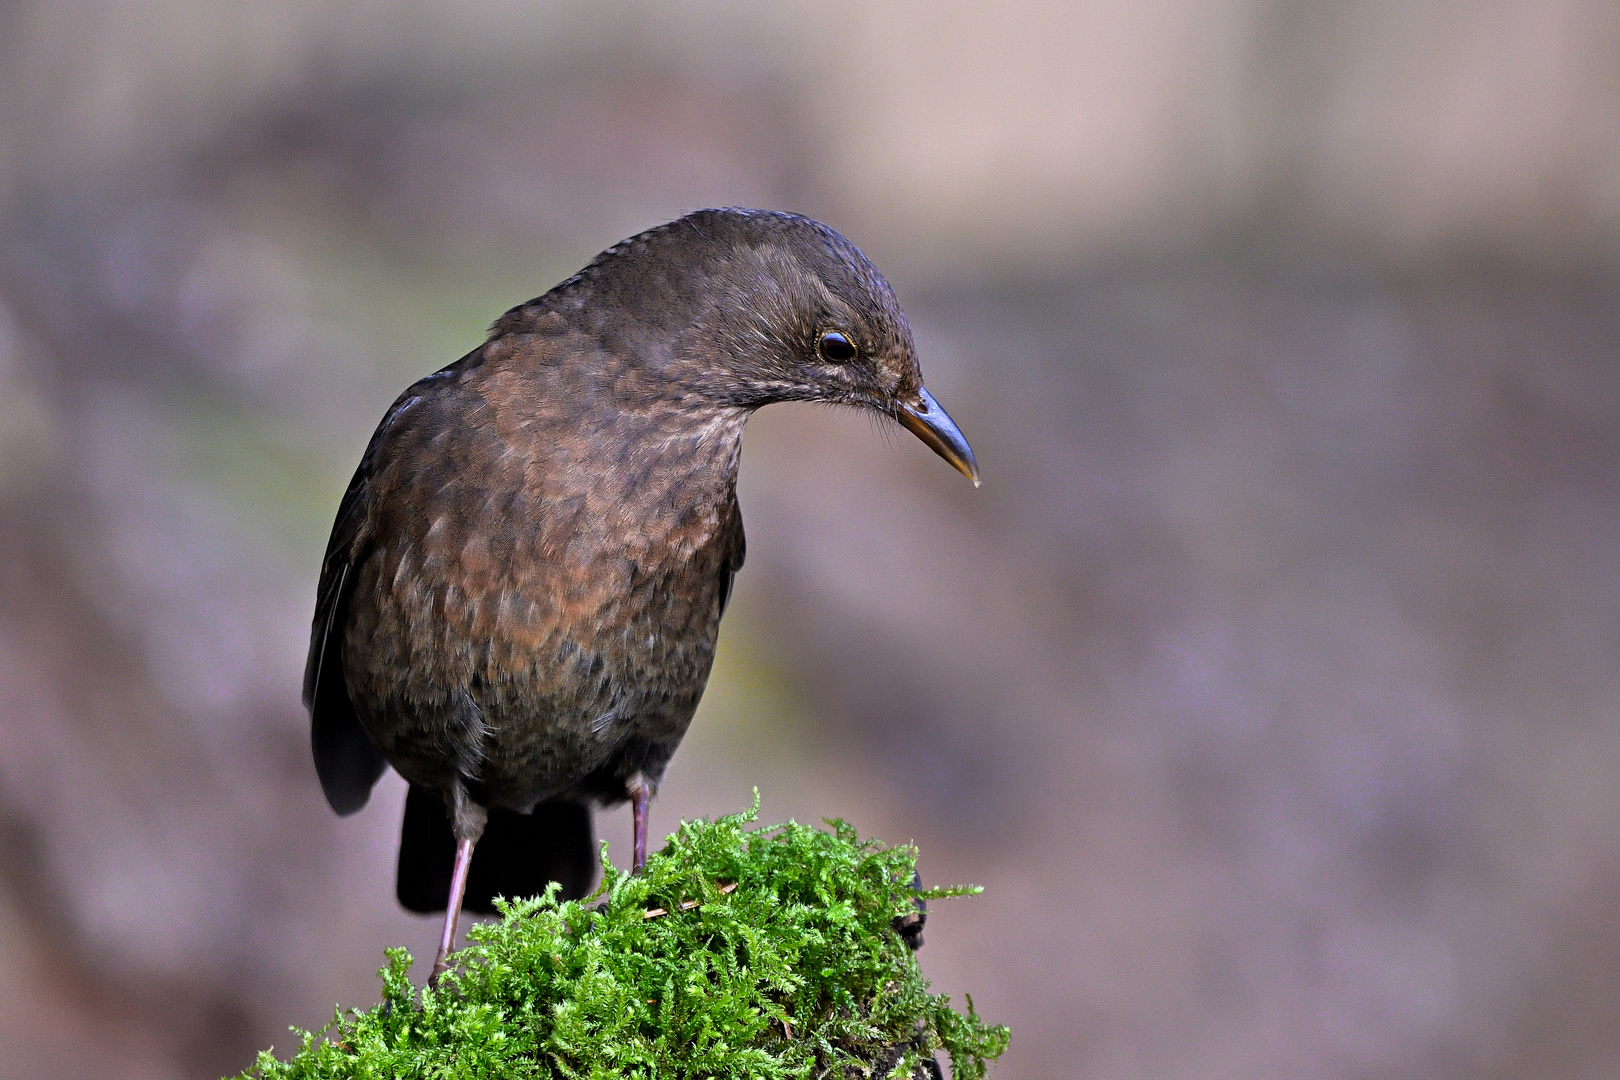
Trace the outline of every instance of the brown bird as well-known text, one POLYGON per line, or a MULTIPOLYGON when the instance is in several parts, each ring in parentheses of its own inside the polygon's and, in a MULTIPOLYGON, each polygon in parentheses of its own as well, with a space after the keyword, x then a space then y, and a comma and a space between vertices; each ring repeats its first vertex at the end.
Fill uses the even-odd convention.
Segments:
POLYGON ((443 971, 462 905, 490 912, 493 895, 534 895, 555 879, 569 898, 587 893, 595 875, 589 804, 633 803, 635 870, 646 862, 648 805, 704 691, 732 581, 744 558, 744 534, 735 490, 743 425, 757 407, 794 399, 863 406, 894 418, 977 484, 977 465, 965 438, 923 386, 907 321, 885 279, 845 237, 801 215, 727 208, 700 211, 617 244, 547 293, 504 314, 479 349, 409 387, 385 413, 341 502, 321 572, 303 698, 310 711, 314 762, 329 804, 342 816, 360 810, 386 763, 410 782, 398 867, 397 896, 412 911, 447 910, 433 980, 443 971))

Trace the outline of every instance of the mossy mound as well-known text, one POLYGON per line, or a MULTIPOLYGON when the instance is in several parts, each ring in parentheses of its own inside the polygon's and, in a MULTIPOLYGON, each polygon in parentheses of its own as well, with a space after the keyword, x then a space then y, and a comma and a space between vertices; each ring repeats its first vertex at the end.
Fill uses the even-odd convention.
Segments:
POLYGON ((915 890, 915 849, 861 841, 847 824, 833 820, 830 832, 796 824, 752 829, 753 812, 684 824, 638 877, 604 866, 604 885, 590 901, 558 903, 549 896, 503 904, 501 921, 477 926, 438 990, 417 990, 408 979, 412 959, 404 949, 389 950, 381 1005, 368 1011, 340 1012, 325 1033, 301 1033, 303 1047, 285 1064, 265 1052, 242 1080, 439 1077, 515 1078, 902 1077, 931 1075, 935 1051, 949 1052, 957 1080, 977 1080, 1008 1045, 1009 1031, 953 1009, 945 996, 930 994, 915 957, 896 929, 896 920, 913 913, 915 901, 975 893, 977 888, 915 890))

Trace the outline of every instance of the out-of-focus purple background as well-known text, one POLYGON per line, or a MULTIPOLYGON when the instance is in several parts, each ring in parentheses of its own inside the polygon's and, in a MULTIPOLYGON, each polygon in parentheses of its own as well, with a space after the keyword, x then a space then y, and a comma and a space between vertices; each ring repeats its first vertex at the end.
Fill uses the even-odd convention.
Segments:
MULTIPOLYGON (((213 1078, 375 994, 385 945, 430 952, 436 927, 396 909, 391 877, 402 785, 391 776, 359 817, 334 819, 314 780, 298 693, 318 561, 342 485, 394 393, 479 343, 486 324, 625 235, 702 205, 742 204, 807 211, 847 233, 885 270, 910 311, 930 386, 973 440, 986 480, 977 492, 911 438, 846 412, 777 406, 751 423, 741 485, 751 544, 710 690, 655 808, 655 826, 739 809, 760 786, 766 820, 842 815, 880 838, 917 841, 930 883, 981 882, 983 897, 937 904, 921 961, 936 985, 1015 1029, 998 1077, 1620 1077, 1620 304, 1620 8, 1594 0, 1333 4, 597 3, 19 0, 0 11, 0 1077, 213 1078)), ((629 831, 621 810, 601 826, 621 854, 629 831)))

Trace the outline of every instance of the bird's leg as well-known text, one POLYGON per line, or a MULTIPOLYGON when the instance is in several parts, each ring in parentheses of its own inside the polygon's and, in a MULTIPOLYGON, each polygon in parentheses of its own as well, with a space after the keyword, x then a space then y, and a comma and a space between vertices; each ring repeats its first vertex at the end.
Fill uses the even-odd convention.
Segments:
POLYGON ((648 811, 652 795, 650 786, 638 775, 628 786, 632 803, 633 821, 633 852, 632 873, 640 874, 646 865, 648 847, 647 826, 648 811))
POLYGON ((451 884, 442 935, 435 961, 428 982, 430 986, 436 986, 440 977, 447 968, 447 958, 452 948, 456 934, 459 914, 463 902, 468 874, 475 845, 475 841, 469 839, 458 842, 451 884))
POLYGON ((453 832, 457 839, 457 847, 441 941, 427 985, 436 987, 447 966, 447 958, 454 944, 459 916, 463 902, 474 849, 487 821, 487 812, 481 807, 467 799, 464 792, 458 788, 454 795, 451 815, 453 832))

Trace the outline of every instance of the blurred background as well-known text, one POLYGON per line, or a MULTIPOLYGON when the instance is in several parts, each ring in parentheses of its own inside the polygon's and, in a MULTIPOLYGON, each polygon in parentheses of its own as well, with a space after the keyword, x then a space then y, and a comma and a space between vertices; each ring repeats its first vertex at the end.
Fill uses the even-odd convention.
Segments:
MULTIPOLYGON (((839 815, 889 842, 917 841, 929 883, 982 883, 985 895, 936 905, 921 962, 936 986, 1015 1030, 998 1077, 1620 1077, 1620 563, 1620 7, 1595 0, 1076 3, 630 3, 17 0, 0 8, 0 1077, 210 1078, 247 1067, 255 1051, 375 998, 385 945, 431 954, 437 925, 396 908, 391 877, 403 787, 391 774, 360 816, 332 817, 315 782, 298 695, 319 560, 339 496, 377 419, 403 385, 476 347, 489 323, 624 236, 700 206, 739 204, 804 211, 841 229, 884 269, 910 312, 930 386, 974 442, 986 479, 978 492, 905 434, 841 412, 780 405, 751 422, 741 481, 750 544, 709 694, 655 804, 655 828, 744 807, 758 784, 766 821, 839 815)), ((622 809, 599 821, 621 863, 629 832, 622 809)))

